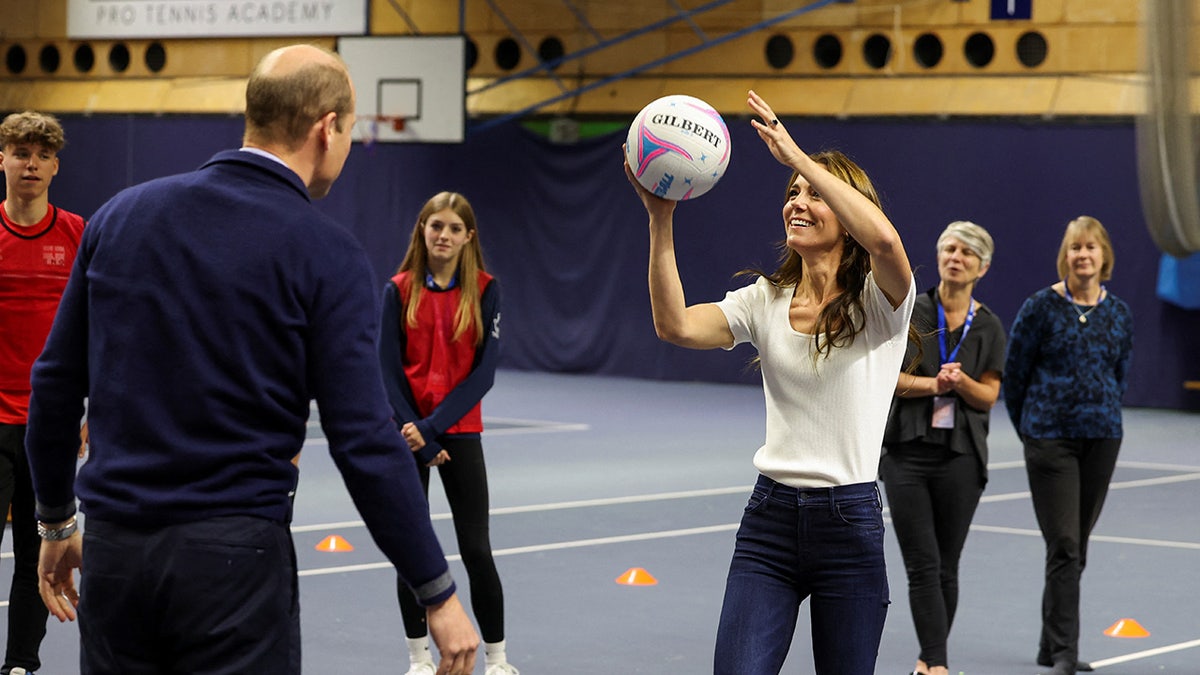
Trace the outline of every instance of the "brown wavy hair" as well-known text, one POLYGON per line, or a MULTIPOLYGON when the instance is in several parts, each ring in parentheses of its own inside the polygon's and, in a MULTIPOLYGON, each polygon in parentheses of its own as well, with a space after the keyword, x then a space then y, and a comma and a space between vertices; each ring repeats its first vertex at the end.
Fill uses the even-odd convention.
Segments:
POLYGON ((33 111, 9 114, 0 125, 0 150, 17 144, 38 144, 56 153, 62 150, 66 143, 63 129, 58 119, 52 115, 33 111))
POLYGON ((430 198, 420 210, 405 257, 396 272, 410 272, 408 301, 405 313, 405 325, 413 329, 417 324, 417 308, 421 298, 427 273, 428 250, 424 236, 424 225, 429 217, 448 208, 459 216, 472 236, 462 249, 456 274, 461 292, 453 336, 456 340, 473 326, 476 330, 476 345, 481 344, 483 337, 483 324, 481 304, 482 289, 479 284, 479 272, 486 272, 474 209, 464 195, 455 192, 443 191, 430 198))
MULTIPOLYGON (((822 308, 815 325, 816 338, 814 360, 823 354, 826 358, 832 353, 832 349, 849 346, 864 328, 861 296, 867 273, 871 271, 870 255, 856 240, 847 235, 836 274, 837 284, 842 290, 822 308)), ((852 160, 840 151, 829 150, 810 154, 812 159, 826 168, 831 174, 850 185, 882 209, 881 202, 867 174, 852 160)), ((778 288, 798 285, 803 275, 802 259, 797 252, 788 247, 785 239, 780 245, 780 264, 774 272, 768 273, 753 268, 740 271, 737 276, 761 276, 778 288)), ((785 196, 800 173, 794 170, 787 183, 785 196)))

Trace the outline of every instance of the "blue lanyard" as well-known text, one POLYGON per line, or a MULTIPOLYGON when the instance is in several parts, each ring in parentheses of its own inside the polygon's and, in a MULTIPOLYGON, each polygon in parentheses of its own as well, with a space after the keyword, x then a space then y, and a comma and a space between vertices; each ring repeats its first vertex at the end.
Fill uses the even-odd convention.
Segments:
POLYGON ((946 318, 944 308, 939 297, 937 302, 938 314, 938 329, 941 365, 952 362, 965 341, 976 312, 976 302, 971 298, 968 312, 963 327, 961 337, 953 350, 947 358, 946 347, 946 318))
MULTIPOLYGON (((1064 294, 1066 299, 1073 304, 1077 304, 1069 289, 1069 286, 1064 279, 1063 285, 1064 287, 1064 294)), ((1100 293, 1095 306, 1098 306, 1105 296, 1106 288, 1102 283, 1100 286, 1100 293)))

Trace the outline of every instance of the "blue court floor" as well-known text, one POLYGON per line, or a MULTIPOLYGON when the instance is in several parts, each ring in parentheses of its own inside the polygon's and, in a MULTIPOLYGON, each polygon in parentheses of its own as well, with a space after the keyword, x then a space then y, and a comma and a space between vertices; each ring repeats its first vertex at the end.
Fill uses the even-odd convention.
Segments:
MULTIPOLYGON (((711 672, 711 656, 726 571, 740 514, 756 475, 750 461, 762 438, 764 419, 761 389, 754 387, 501 371, 484 404, 485 446, 491 483, 492 539, 506 594, 508 655, 524 675, 695 674, 711 672), (657 578, 653 586, 628 586, 616 581, 635 567, 657 578)), ((1083 585, 1081 655, 1105 675, 1200 675, 1200 414, 1127 408, 1122 453, 1107 502, 1091 544, 1083 585), (1143 638, 1111 638, 1103 632, 1120 619, 1134 619, 1151 634, 1143 638)), ((315 415, 302 459, 294 532, 301 573, 305 673, 352 675, 402 674, 408 666, 395 594, 395 573, 370 540, 332 464, 315 415), (355 547, 347 553, 316 550, 322 540, 336 533, 355 547)), ((960 606, 950 643, 951 672, 969 675, 1032 675, 1038 638, 1043 547, 1030 502, 1019 443, 1000 407, 992 415, 990 480, 962 557, 960 606)), ((875 672, 888 675, 910 672, 917 652, 900 552, 889 530, 886 546, 893 597, 875 672)), ((51 619, 41 674, 77 673, 77 629, 51 619)), ((469 590, 457 556, 447 507, 436 478, 431 489, 431 513, 465 598, 469 590)), ((806 606, 784 673, 812 673, 806 606)), ((11 570, 11 544, 5 539, 0 575, 11 570)))

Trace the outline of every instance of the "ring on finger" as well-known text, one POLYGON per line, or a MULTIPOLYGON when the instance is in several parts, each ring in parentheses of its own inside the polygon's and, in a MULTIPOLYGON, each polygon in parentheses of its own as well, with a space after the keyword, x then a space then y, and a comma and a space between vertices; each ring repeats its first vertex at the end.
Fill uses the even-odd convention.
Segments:
POLYGON ((780 122, 778 118, 773 118, 770 122, 770 126, 774 127, 778 126, 780 122))

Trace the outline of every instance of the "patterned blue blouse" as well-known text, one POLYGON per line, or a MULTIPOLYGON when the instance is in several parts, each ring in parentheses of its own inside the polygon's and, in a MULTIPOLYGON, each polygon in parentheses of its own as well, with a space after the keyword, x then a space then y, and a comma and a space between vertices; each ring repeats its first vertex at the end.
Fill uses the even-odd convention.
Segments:
POLYGON ((1127 387, 1127 377, 1132 347, 1133 322, 1129 305, 1110 293, 1094 308, 1071 303, 1052 289, 1045 288, 1030 296, 1023 304, 1012 326, 1003 378, 1004 400, 1014 427, 1022 438, 1122 438, 1121 400, 1127 387), (1086 322, 1079 321, 1082 312, 1087 312, 1086 322))

